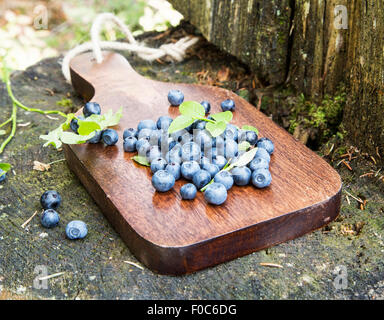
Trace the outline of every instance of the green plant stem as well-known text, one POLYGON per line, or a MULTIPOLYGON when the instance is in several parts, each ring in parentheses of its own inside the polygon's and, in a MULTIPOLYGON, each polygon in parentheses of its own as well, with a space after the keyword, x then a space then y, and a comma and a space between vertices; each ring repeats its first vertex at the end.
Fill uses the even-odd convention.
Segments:
POLYGON ((7 90, 8 94, 12 100, 13 103, 24 110, 31 112, 34 112, 46 115, 49 114, 57 114, 63 117, 67 118, 66 114, 60 111, 56 110, 43 110, 35 108, 30 108, 24 105, 15 97, 11 88, 11 83, 9 77, 10 76, 6 73, 5 77, 7 90))
POLYGON ((197 118, 194 120, 202 120, 208 122, 216 124, 215 123, 217 122, 211 119, 203 118, 197 118))
POLYGON ((5 121, 1 124, 0 123, 0 128, 4 126, 10 122, 12 121, 12 115, 10 118, 5 121))
POLYGON ((5 141, 1 144, 0 149, 0 154, 1 154, 6 146, 11 140, 14 136, 16 131, 16 121, 17 111, 17 107, 15 103, 13 103, 12 110, 12 114, 10 120, 11 118, 12 124, 12 129, 10 134, 5 141))
MULTIPOLYGON (((231 163, 232 158, 228 160, 228 161, 223 168, 223 169, 218 172, 220 172, 230 170, 234 167, 230 166, 230 161, 231 163)), ((200 191, 203 192, 207 189, 208 186, 214 182, 214 178, 212 179, 211 180, 211 181, 202 188, 201 187, 200 191)))

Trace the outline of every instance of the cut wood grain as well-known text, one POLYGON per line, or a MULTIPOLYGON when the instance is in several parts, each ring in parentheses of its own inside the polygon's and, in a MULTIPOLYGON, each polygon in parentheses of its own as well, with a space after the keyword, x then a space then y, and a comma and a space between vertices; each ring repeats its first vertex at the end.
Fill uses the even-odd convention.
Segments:
POLYGON ((71 63, 71 76, 74 87, 85 99, 100 102, 103 111, 124 107, 123 116, 119 125, 115 127, 120 139, 116 146, 108 147, 101 144, 66 145, 64 149, 69 166, 75 173, 136 257, 145 265, 158 273, 179 275, 196 271, 300 236, 323 226, 337 217, 340 207, 341 181, 337 172, 326 162, 295 139, 245 100, 230 91, 221 88, 189 84, 164 83, 145 78, 135 72, 124 57, 116 53, 104 52, 104 62, 97 65, 89 53, 74 58, 71 63), (258 127, 260 135, 272 139, 276 146, 271 162, 272 185, 262 190, 249 186, 231 188, 224 206, 213 206, 206 203, 200 192, 194 201, 182 201, 179 192, 184 180, 177 181, 174 188, 166 193, 157 193, 151 184, 151 174, 149 169, 138 165, 130 159, 133 154, 123 152, 122 137, 124 128, 136 127, 139 121, 145 119, 156 119, 162 115, 169 115, 174 118, 179 114, 178 108, 168 106, 167 94, 170 89, 183 90, 186 100, 210 100, 213 113, 220 111, 220 102, 229 98, 236 102, 233 123, 239 126, 246 124, 258 127))

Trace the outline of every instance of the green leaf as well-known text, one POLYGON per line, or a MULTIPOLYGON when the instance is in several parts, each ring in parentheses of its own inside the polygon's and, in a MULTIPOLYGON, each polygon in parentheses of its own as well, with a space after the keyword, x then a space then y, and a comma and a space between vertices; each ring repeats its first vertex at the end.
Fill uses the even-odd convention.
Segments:
POLYGON ((141 156, 137 155, 130 158, 132 159, 136 162, 142 165, 146 166, 150 166, 150 164, 147 159, 148 158, 141 156))
POLYGON ((60 139, 62 143, 69 144, 80 144, 85 143, 88 139, 92 138, 95 134, 95 132, 92 132, 88 135, 78 135, 72 132, 62 132, 60 136, 60 139))
POLYGON ((243 125, 242 128, 242 130, 248 131, 252 131, 256 132, 257 136, 258 134, 258 129, 252 126, 248 125, 243 125))
POLYGON ((212 114, 211 117, 218 122, 224 121, 222 122, 229 123, 231 120, 232 122, 233 115, 231 111, 224 111, 226 112, 215 113, 217 114, 212 114))
POLYGON ((240 167, 245 166, 254 159, 255 156, 258 148, 254 148, 241 155, 237 161, 229 166, 229 170, 233 168, 234 167, 240 167))
POLYGON ((203 106, 199 103, 195 101, 185 101, 179 106, 179 110, 182 115, 187 116, 193 118, 203 118, 205 115, 205 110, 203 106))
POLYGON ((250 148, 251 144, 247 141, 244 141, 238 144, 238 150, 241 151, 246 151, 250 148))
POLYGON ((220 121, 220 122, 213 123, 209 122, 206 124, 206 128, 210 133, 213 137, 217 137, 218 136, 224 132, 226 128, 226 124, 224 121, 220 121))
POLYGON ((11 165, 8 163, 0 163, 0 169, 4 171, 4 172, 5 173, 1 174, 2 175, 10 170, 11 169, 11 165))
POLYGON ((79 124, 78 133, 80 135, 89 135, 91 132, 96 131, 101 129, 100 125, 97 122, 84 120, 78 120, 78 126, 79 124))
POLYGON ((88 117, 87 117, 85 121, 95 122, 95 123, 99 124, 101 130, 102 130, 108 127, 114 126, 118 124, 122 116, 123 107, 121 107, 114 115, 111 109, 103 115, 98 115, 94 114, 88 117))
POLYGON ((40 139, 42 139, 47 141, 44 145, 44 147, 49 146, 47 145, 52 145, 58 149, 62 146, 62 142, 60 141, 60 137, 63 132, 62 125, 60 127, 50 132, 46 135, 40 135, 40 139))
POLYGON ((171 133, 176 132, 185 128, 192 124, 194 121, 194 119, 188 116, 182 115, 180 115, 172 121, 172 122, 168 129, 168 133, 171 133))

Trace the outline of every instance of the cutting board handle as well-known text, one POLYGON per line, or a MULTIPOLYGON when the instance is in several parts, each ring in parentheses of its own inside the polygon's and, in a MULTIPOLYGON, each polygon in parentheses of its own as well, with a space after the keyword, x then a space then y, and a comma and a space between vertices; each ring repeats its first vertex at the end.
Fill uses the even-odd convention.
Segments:
POLYGON ((120 54, 109 51, 103 51, 103 60, 101 63, 97 63, 91 52, 85 53, 77 56, 72 59, 70 63, 70 71, 72 84, 75 89, 86 101, 95 100, 98 90, 102 88, 105 92, 107 86, 112 88, 117 85, 121 86, 122 82, 126 86, 133 85, 142 78, 132 67, 126 58, 120 54))

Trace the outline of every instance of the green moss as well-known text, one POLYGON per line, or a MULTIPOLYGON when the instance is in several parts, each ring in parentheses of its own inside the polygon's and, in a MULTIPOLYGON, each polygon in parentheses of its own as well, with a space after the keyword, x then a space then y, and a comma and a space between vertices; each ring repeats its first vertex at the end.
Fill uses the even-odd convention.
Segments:
POLYGON ((72 107, 73 105, 73 104, 72 100, 67 98, 64 98, 56 102, 56 105, 66 107, 72 107))
POLYGON ((326 95, 320 104, 317 104, 310 100, 307 100, 303 93, 296 97, 296 102, 291 110, 289 131, 293 134, 296 128, 299 124, 301 128, 305 130, 316 130, 317 134, 317 144, 323 144, 336 134, 339 138, 344 138, 344 130, 339 128, 342 120, 343 111, 346 100, 345 85, 340 85, 335 95, 334 96, 326 95))

